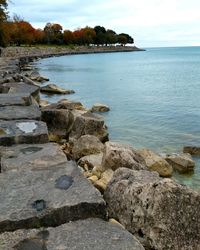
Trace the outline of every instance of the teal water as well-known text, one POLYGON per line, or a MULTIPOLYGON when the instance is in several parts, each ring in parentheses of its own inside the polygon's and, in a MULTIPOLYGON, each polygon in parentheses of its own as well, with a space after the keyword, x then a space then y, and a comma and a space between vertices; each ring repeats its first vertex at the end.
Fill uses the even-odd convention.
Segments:
MULTIPOLYGON (((152 48, 142 52, 96 54, 67 56, 44 59, 36 63, 40 73, 50 78, 51 82, 65 88, 74 89, 76 94, 62 97, 80 101, 86 106, 91 107, 95 102, 106 103, 111 107, 111 111, 104 115, 110 134, 110 139, 113 140, 131 144, 134 148, 141 148, 146 147, 154 150, 158 152, 181 152, 184 145, 200 145, 200 47, 185 47, 183 48, 152 48)), ((185 176, 176 174, 176 177, 180 182, 200 189, 200 160, 195 158, 197 165, 194 174, 185 176)), ((61 98, 60 96, 47 97, 52 102, 56 101, 61 98)))

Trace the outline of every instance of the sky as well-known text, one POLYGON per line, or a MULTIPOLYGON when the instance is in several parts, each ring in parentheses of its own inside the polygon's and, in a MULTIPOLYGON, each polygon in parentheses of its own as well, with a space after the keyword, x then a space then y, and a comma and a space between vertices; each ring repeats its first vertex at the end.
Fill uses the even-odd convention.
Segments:
POLYGON ((97 25, 105 26, 105 28, 114 30, 118 33, 127 33, 135 39, 135 45, 139 47, 157 47, 180 46, 200 46, 200 0, 114 0, 30 0, 11 0, 8 8, 10 17, 16 14, 32 24, 36 28, 43 28, 47 22, 58 23, 62 25, 64 29, 68 29, 73 30, 82 27, 88 26, 93 27, 97 25))

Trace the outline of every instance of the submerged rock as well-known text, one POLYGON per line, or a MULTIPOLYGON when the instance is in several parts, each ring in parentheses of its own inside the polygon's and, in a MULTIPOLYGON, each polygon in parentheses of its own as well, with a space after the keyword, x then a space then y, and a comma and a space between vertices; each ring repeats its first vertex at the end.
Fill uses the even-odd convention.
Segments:
POLYGON ((45 86, 40 88, 40 92, 44 93, 55 94, 72 94, 76 92, 73 90, 69 90, 61 88, 54 84, 49 84, 45 86))
POLYGON ((186 153, 188 153, 192 155, 195 155, 200 156, 200 147, 196 146, 186 146, 183 148, 183 152, 186 153))
POLYGON ((171 165, 169 165, 167 161, 160 156, 156 154, 152 151, 148 149, 142 149, 137 151, 140 156, 142 157, 145 163, 145 164, 150 171, 154 171, 158 172, 160 176, 165 177, 171 177, 172 175, 173 170, 171 165))
POLYGON ((107 105, 98 103, 97 103, 93 105, 91 111, 94 112, 106 112, 110 111, 110 109, 107 105))
POLYGON ((109 183, 104 195, 104 197, 108 205, 109 216, 116 219, 142 243, 145 249, 168 250, 192 250, 200 248, 200 218, 199 214, 200 200, 200 194, 186 187, 176 183, 170 179, 161 179, 156 172, 142 171, 135 171, 123 168, 121 168, 114 173, 113 179, 109 183))

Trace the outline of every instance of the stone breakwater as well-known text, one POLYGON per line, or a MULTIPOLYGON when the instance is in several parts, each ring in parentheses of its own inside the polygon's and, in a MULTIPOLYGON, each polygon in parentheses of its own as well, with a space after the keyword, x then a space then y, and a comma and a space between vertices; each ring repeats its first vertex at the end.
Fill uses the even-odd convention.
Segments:
MULTIPOLYGON (((185 172, 194 170, 194 162, 189 154, 159 155, 148 149, 137 150, 128 146, 109 141, 108 131, 100 112, 107 112, 111 109, 105 105, 96 104, 89 111, 79 102, 62 99, 57 103, 49 104, 40 99, 40 90, 44 81, 49 80, 39 75, 30 65, 23 64, 37 58, 62 54, 43 51, 31 48, 29 52, 21 48, 11 57, 2 57, 0 61, 0 155, 1 159, 0 178, 0 249, 85 249, 104 249, 191 250, 200 250, 200 194, 170 179, 174 171, 185 172)), ((74 92, 61 89, 55 85, 51 85, 45 90, 51 94, 71 94, 74 92)), ((7 52, 12 49, 8 49, 3 55, 12 55, 7 52)))

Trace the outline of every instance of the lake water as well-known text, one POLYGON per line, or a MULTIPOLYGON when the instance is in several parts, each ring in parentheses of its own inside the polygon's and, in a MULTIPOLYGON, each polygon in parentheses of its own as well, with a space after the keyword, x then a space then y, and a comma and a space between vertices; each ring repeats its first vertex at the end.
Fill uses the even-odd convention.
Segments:
MULTIPOLYGON (((130 144, 136 148, 150 148, 157 152, 181 152, 184 145, 200 145, 200 47, 185 47, 183 48, 152 48, 142 52, 116 53, 98 54, 76 55, 67 56, 44 59, 36 63, 40 73, 50 78, 50 81, 62 87, 75 90, 77 94, 65 96, 53 96, 48 99, 52 102, 56 101, 61 98, 67 98, 81 101, 87 108, 98 102, 108 104, 111 108, 110 112, 104 115, 107 124, 109 128, 110 139, 130 144)), ((194 187, 200 189, 200 160, 196 158, 196 168, 194 174, 188 175, 182 175, 176 174, 175 176, 180 182, 194 187)))

